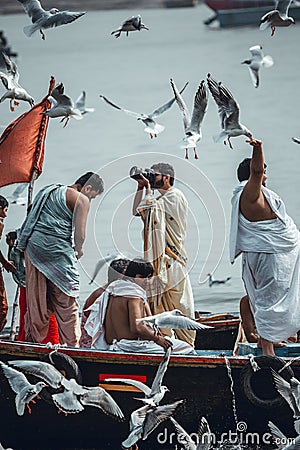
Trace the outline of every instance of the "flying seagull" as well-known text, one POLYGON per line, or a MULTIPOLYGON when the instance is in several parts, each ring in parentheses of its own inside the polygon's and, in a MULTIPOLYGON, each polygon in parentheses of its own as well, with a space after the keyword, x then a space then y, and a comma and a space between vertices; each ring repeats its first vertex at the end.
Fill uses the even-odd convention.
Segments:
POLYGON ((300 144, 300 139, 296 138, 292 138, 293 142, 298 143, 296 144, 300 144))
POLYGON ((10 199, 10 204, 22 205, 22 206, 26 205, 26 196, 21 196, 28 185, 28 183, 18 183, 17 187, 14 190, 10 196, 8 196, 8 199, 10 199))
POLYGON ((84 406, 92 406, 100 408, 103 412, 117 419, 123 420, 124 416, 121 410, 112 397, 100 386, 90 387, 83 386, 77 383, 75 379, 68 379, 52 365, 46 362, 29 360, 17 360, 13 361, 9 361, 9 365, 28 374, 33 375, 40 378, 52 388, 59 391, 51 396, 56 406, 66 414, 78 413, 84 410, 84 406))
POLYGON ((206 329, 213 328, 213 327, 200 323, 183 315, 181 311, 177 309, 173 309, 175 310, 165 312, 158 314, 146 317, 140 319, 136 319, 137 322, 145 321, 144 322, 153 324, 156 327, 177 329, 198 330, 202 331, 206 329))
POLYGON ((178 105, 182 113, 183 117, 183 121, 185 134, 184 143, 184 147, 186 150, 185 158, 188 159, 188 149, 193 147, 195 159, 199 159, 196 150, 196 145, 200 140, 202 136, 201 127, 202 122, 207 109, 208 97, 207 89, 205 85, 204 80, 202 80, 199 86, 194 98, 194 104, 193 111, 191 117, 189 111, 173 80, 172 78, 170 82, 178 105))
POLYGON ((213 279, 212 274, 209 273, 208 275, 209 287, 213 287, 211 286, 216 285, 226 284, 231 278, 232 277, 228 277, 225 279, 220 279, 222 280, 217 279, 213 279))
POLYGON ((142 22, 141 14, 136 16, 133 16, 130 18, 124 21, 122 25, 118 29, 111 32, 111 35, 115 35, 116 38, 119 38, 122 32, 126 32, 126 37, 130 31, 141 31, 141 29, 144 29, 149 30, 149 28, 145 26, 142 22))
POLYGON ((82 92, 78 98, 75 103, 75 108, 79 110, 81 113, 83 115, 90 112, 94 112, 95 110, 94 108, 90 108, 86 107, 86 93, 87 92, 83 91, 82 92))
POLYGON ((106 378, 105 381, 111 382, 116 381, 135 386, 139 389, 145 394, 145 398, 139 399, 148 405, 157 406, 160 402, 164 396, 169 390, 166 386, 162 385, 162 381, 166 371, 169 362, 171 351, 171 347, 167 349, 160 363, 153 381, 151 388, 150 388, 145 384, 139 381, 128 378, 106 378))
POLYGON ((92 284, 101 269, 105 264, 109 264, 112 261, 118 257, 118 254, 109 254, 99 260, 98 261, 95 266, 93 274, 89 283, 90 284, 92 284))
POLYGON ((52 118, 62 117, 61 122, 65 121, 64 126, 65 127, 69 120, 70 116, 72 116, 78 120, 82 119, 82 115, 80 111, 76 108, 72 99, 68 96, 64 94, 64 87, 63 83, 60 83, 52 90, 51 95, 49 98, 53 103, 52 107, 43 114, 45 114, 52 118))
POLYGON ((33 25, 25 26, 23 30, 26 36, 29 37, 38 30, 40 31, 43 40, 45 40, 45 35, 42 29, 47 29, 49 28, 67 24, 72 22, 84 15, 87 12, 80 12, 60 11, 56 8, 52 8, 49 10, 44 10, 41 5, 40 1, 36 0, 18 0, 22 4, 25 11, 31 19, 33 25))
POLYGON ((276 388, 279 393, 286 401, 293 412, 294 419, 300 419, 300 382, 296 378, 292 377, 288 382, 272 369, 271 370, 276 388))
POLYGON ((20 86, 19 81, 19 74, 18 69, 16 63, 9 58, 3 51, 2 55, 6 65, 7 73, 0 72, 0 77, 3 84, 6 90, 4 94, 0 99, 0 103, 9 97, 10 101, 10 110, 14 111, 13 102, 16 106, 20 104, 17 100, 25 101, 29 103, 31 107, 34 105, 34 99, 29 95, 25 89, 20 86))
POLYGON ((272 435, 275 440, 277 447, 280 450, 299 450, 300 448, 300 436, 298 435, 297 437, 293 438, 287 438, 276 426, 273 422, 269 421, 268 424, 270 431, 272 435))
POLYGON ((218 111, 221 121, 222 130, 220 134, 213 137, 216 143, 223 139, 225 146, 227 140, 230 148, 233 148, 231 143, 230 138, 239 136, 244 135, 252 139, 252 134, 244 125, 239 122, 239 106, 233 97, 230 91, 220 82, 219 83, 215 80, 214 80, 209 73, 207 76, 207 81, 209 89, 218 107, 218 111))
MULTIPOLYGON (((141 120, 146 126, 144 129, 145 132, 149 133, 151 139, 155 137, 165 129, 165 127, 157 123, 154 119, 166 111, 172 106, 175 101, 175 97, 170 100, 155 110, 150 114, 140 114, 122 108, 118 106, 102 95, 99 96, 107 103, 113 107, 124 112, 129 115, 135 117, 137 120, 141 120)), ((189 83, 186 83, 180 92, 181 94, 189 83)))
MULTIPOLYGON (((209 450, 211 446, 212 440, 213 442, 213 437, 211 433, 209 425, 205 417, 202 417, 200 421, 197 434, 196 444, 192 438, 176 420, 170 417, 170 419, 174 426, 177 434, 180 436, 180 441, 184 446, 184 450, 209 450)), ((196 433, 193 433, 194 437, 196 433)))
POLYGON ((31 412, 29 402, 34 400, 34 399, 47 384, 41 381, 34 385, 28 382, 28 381, 24 374, 7 365, 0 361, 0 365, 5 376, 7 378, 11 388, 16 394, 15 401, 17 414, 20 416, 24 414, 25 408, 25 404, 27 407, 30 414, 31 412))
POLYGON ((277 27, 286 27, 292 24, 296 24, 294 18, 288 16, 289 10, 292 0, 277 0, 275 5, 275 9, 265 14, 260 20, 260 30, 264 30, 269 27, 271 28, 271 36, 273 36, 277 27))
POLYGON ((259 71, 261 67, 267 67, 265 68, 271 67, 274 63, 273 58, 268 55, 264 56, 261 45, 256 45, 249 48, 251 54, 251 58, 243 61, 241 64, 247 64, 252 82, 256 89, 259 85, 259 71))

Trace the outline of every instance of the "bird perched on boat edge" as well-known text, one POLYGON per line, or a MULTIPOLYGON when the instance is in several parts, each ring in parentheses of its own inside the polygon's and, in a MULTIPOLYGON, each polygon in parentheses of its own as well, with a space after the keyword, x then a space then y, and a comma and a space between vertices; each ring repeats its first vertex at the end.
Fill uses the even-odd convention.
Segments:
POLYGON ((171 86, 173 90, 177 103, 181 111, 183 116, 183 120, 185 135, 183 149, 184 147, 186 151, 185 158, 188 159, 188 149, 193 147, 195 159, 198 159, 196 148, 197 143, 200 141, 202 136, 201 127, 202 122, 207 109, 208 100, 207 89, 204 80, 202 80, 195 95, 194 100, 194 104, 193 111, 191 116, 189 111, 173 80, 174 79, 170 79, 171 86))
POLYGON ((252 139, 252 134, 244 125, 239 122, 239 106, 231 93, 222 83, 214 80, 209 73, 207 76, 207 81, 209 89, 217 105, 219 115, 221 122, 222 130, 220 134, 213 137, 214 141, 218 142, 223 139, 226 146, 226 138, 230 148, 233 149, 230 138, 244 135, 252 139))
POLYGON ((130 31, 141 31, 141 29, 144 29, 149 30, 149 28, 142 23, 142 20, 141 15, 136 15, 138 16, 133 16, 130 18, 124 21, 120 27, 118 29, 111 32, 111 35, 115 35, 116 38, 119 38, 122 32, 125 32, 127 37, 130 31))
POLYGON ((10 98, 10 109, 13 113, 14 109, 13 103, 16 107, 20 103, 16 100, 21 100, 25 101, 29 103, 31 107, 34 105, 34 99, 29 95, 25 89, 20 86, 19 81, 19 74, 18 69, 16 63, 9 58, 3 51, 2 54, 6 66, 7 74, 0 71, 0 77, 3 84, 6 90, 4 94, 0 99, 0 103, 4 101, 6 98, 10 98))
POLYGON ((24 414, 25 409, 25 405, 27 406, 29 413, 31 413, 31 409, 29 405, 29 401, 34 403, 34 398, 40 393, 43 388, 47 386, 46 382, 41 381, 35 384, 31 384, 27 379, 24 374, 17 370, 7 365, 0 361, 0 365, 2 369, 3 373, 7 379, 11 388, 16 394, 15 401, 17 414, 20 416, 24 414))
POLYGON ((277 0, 275 4, 275 9, 267 13, 261 17, 260 22, 260 30, 264 30, 269 27, 271 28, 271 36, 273 36, 277 27, 287 27, 291 25, 296 23, 293 17, 288 16, 289 10, 292 0, 277 0))
POLYGON ((47 115, 52 118, 62 117, 61 122, 65 121, 64 126, 65 127, 69 120, 70 116, 72 116, 78 120, 82 119, 82 115, 80 111, 76 108, 72 99, 68 96, 64 94, 64 87, 63 83, 58 83, 52 91, 49 98, 53 103, 52 107, 43 113, 47 115))
POLYGON ((33 33, 39 30, 41 34, 43 40, 45 40, 45 35, 43 29, 54 27, 67 24, 72 22, 83 16, 87 12, 82 12, 60 11, 56 8, 52 8, 49 10, 44 10, 41 5, 40 1, 36 0, 17 0, 22 4, 25 11, 31 19, 33 25, 26 26, 22 29, 27 37, 31 37, 33 33))
POLYGON ((274 62, 272 57, 269 55, 264 56, 261 45, 256 45, 249 48, 251 54, 251 58, 243 61, 241 64, 247 64, 252 82, 254 87, 258 88, 260 80, 259 76, 259 72, 261 67, 265 67, 267 68, 273 66, 274 62))
MULTIPOLYGON (((134 117, 138 120, 141 120, 146 126, 144 129, 145 132, 149 134, 150 138, 156 138, 158 134, 162 132, 165 128, 164 126, 157 123, 154 119, 166 111, 172 106, 175 101, 175 97, 170 100, 158 108, 154 110, 151 114, 140 114, 122 108, 118 106, 112 102, 106 97, 102 95, 99 96, 107 103, 113 107, 124 112, 129 115, 134 117)), ((188 84, 188 81, 184 86, 180 92, 183 92, 188 84)))

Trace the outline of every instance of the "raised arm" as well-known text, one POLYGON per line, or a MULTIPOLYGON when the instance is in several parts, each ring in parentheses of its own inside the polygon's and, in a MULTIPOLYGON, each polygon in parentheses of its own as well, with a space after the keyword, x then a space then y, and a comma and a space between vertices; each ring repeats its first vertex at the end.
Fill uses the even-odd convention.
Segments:
POLYGON ((164 338, 161 334, 157 334, 153 328, 148 325, 145 325, 144 322, 137 322, 136 319, 139 319, 145 316, 144 309, 144 304, 141 298, 135 297, 137 298, 131 298, 128 300, 129 320, 129 324, 131 332, 135 334, 136 338, 139 338, 147 340, 151 340, 155 342, 165 350, 166 350, 173 345, 168 339, 164 338))
POLYGON ((135 216, 141 215, 138 213, 137 208, 142 200, 143 196, 143 191, 145 187, 146 191, 146 194, 151 194, 151 189, 149 181, 141 174, 141 178, 137 179, 137 190, 134 198, 132 210, 132 214, 135 216))

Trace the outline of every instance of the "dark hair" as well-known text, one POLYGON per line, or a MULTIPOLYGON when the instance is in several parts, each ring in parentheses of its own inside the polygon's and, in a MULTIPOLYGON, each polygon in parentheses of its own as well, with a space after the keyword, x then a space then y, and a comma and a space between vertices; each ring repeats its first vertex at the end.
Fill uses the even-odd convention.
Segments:
POLYGON ((7 208, 9 204, 6 198, 1 195, 0 196, 0 207, 5 208, 6 206, 7 208))
POLYGON ((112 261, 109 266, 108 271, 108 283, 110 283, 118 279, 122 275, 124 274, 127 268, 130 261, 131 260, 119 258, 112 261))
MULTIPOLYGON (((248 180, 250 176, 250 172, 251 158, 245 158, 239 165, 237 171, 237 175, 238 179, 240 182, 243 181, 248 180)), ((266 166, 268 165, 264 164, 264 168, 268 167, 266 166)))
POLYGON ((150 276, 153 276, 154 271, 153 267, 151 263, 141 258, 135 258, 129 262, 128 266, 124 274, 124 277, 133 278, 135 278, 137 274, 141 275, 143 277, 141 278, 146 278, 150 276))
POLYGON ((151 166, 151 169, 158 173, 162 174, 163 175, 170 175, 170 185, 173 186, 175 177, 175 172, 173 166, 167 163, 156 163, 151 166))
POLYGON ((87 172, 76 180, 74 184, 79 184, 80 186, 91 185, 93 190, 97 191, 101 194, 104 190, 104 184, 102 179, 97 173, 91 172, 87 172))

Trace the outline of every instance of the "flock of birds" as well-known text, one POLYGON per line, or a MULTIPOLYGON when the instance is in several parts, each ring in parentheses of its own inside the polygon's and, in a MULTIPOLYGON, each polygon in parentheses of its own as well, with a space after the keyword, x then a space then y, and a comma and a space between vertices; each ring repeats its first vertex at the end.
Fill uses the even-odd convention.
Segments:
MULTIPOLYGON (((144 131, 149 134, 150 138, 154 138, 166 128, 162 125, 157 123, 155 119, 169 109, 176 100, 182 114, 184 130, 183 142, 181 147, 185 149, 185 156, 187 160, 189 149, 194 149, 194 158, 198 160, 197 145, 202 137, 201 127, 208 105, 208 89, 217 105, 221 126, 221 132, 212 137, 215 142, 223 141, 233 148, 230 138, 244 135, 251 139, 253 133, 239 121, 240 109, 233 95, 228 88, 208 74, 206 82, 202 79, 195 95, 192 112, 187 107, 182 95, 188 83, 179 92, 172 78, 170 82, 174 97, 166 103, 149 114, 140 114, 120 107, 103 95, 99 96, 109 105, 130 115, 143 122, 145 126, 144 131)), ((29 37, 35 32, 40 31, 43 40, 45 37, 44 30, 73 22, 83 16, 85 12, 60 11, 56 8, 45 11, 38 0, 20 0, 33 25, 24 26, 24 33, 29 37)), ((66 126, 70 117, 81 119, 84 114, 94 110, 85 106, 85 92, 82 93, 76 102, 70 97, 64 93, 64 83, 58 83, 53 90, 49 98, 52 103, 51 108, 44 113, 52 118, 62 117, 61 121, 66 126)), ((34 99, 19 83, 19 74, 16 63, 11 60, 8 55, 3 54, 6 67, 6 73, 0 72, 0 77, 6 91, 0 99, 0 103, 6 99, 10 99, 10 108, 13 112, 20 100, 30 103, 31 108, 34 104, 34 99)), ((286 27, 295 22, 293 18, 288 16, 289 8, 292 0, 276 0, 275 9, 262 16, 260 27, 262 29, 271 28, 273 37, 276 27, 286 27)), ((264 56, 262 46, 257 45, 250 47, 251 57, 241 63, 248 66, 254 87, 259 88, 259 72, 262 67, 271 67, 274 62, 271 56, 264 56)), ((150 30, 142 21, 141 15, 137 15, 125 20, 119 28, 111 32, 117 39, 123 32, 127 36, 132 31, 150 30)), ((300 143, 299 138, 292 138, 295 143, 300 143)))

